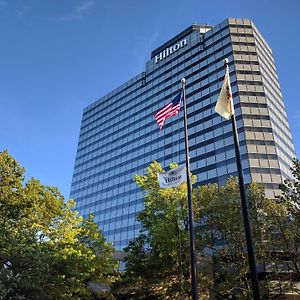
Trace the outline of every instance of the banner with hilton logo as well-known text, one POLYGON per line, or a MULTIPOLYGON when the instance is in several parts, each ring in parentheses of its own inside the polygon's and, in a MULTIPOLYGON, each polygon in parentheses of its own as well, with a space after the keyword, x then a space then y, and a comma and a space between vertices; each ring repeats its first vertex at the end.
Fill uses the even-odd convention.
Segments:
POLYGON ((163 173, 158 173, 158 178, 159 186, 162 188, 167 188, 176 187, 180 185, 181 183, 186 182, 186 167, 187 166, 183 165, 163 173))

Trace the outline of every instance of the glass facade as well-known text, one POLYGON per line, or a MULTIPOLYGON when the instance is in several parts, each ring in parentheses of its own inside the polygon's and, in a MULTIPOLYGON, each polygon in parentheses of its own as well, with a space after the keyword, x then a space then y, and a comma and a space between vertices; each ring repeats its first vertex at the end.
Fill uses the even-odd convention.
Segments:
POLYGON ((151 53, 151 58, 146 64, 145 72, 143 72, 84 109, 70 195, 77 203, 77 209, 85 218, 91 211, 108 240, 113 242, 117 249, 121 249, 138 234, 140 226, 134 217, 143 207, 142 193, 133 180, 134 175, 144 173, 145 169, 154 159, 166 167, 172 162, 184 163, 183 113, 166 121, 163 131, 160 131, 153 115, 174 97, 181 86, 180 80, 186 77, 186 87, 191 171, 196 175, 198 185, 216 182, 223 184, 229 175, 237 176, 231 123, 215 113, 214 108, 225 75, 224 58, 228 59, 241 151, 245 182, 255 181, 264 184, 267 196, 273 197, 282 179, 290 176, 289 168, 295 153, 271 50, 253 23, 245 19, 228 19, 215 26, 192 25, 188 28, 151 53))

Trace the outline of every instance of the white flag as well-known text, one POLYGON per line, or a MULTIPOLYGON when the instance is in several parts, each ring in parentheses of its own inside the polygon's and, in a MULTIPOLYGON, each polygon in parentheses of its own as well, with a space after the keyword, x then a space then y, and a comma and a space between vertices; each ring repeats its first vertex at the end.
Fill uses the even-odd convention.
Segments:
POLYGON ((185 165, 183 165, 163 173, 158 173, 158 178, 159 186, 162 188, 178 187, 181 183, 186 182, 186 169, 185 165))
POLYGON ((229 72, 228 67, 228 65, 226 65, 226 72, 223 85, 219 95, 218 100, 215 107, 215 111, 222 116, 227 119, 230 120, 231 116, 234 114, 234 110, 232 94, 231 89, 229 72))

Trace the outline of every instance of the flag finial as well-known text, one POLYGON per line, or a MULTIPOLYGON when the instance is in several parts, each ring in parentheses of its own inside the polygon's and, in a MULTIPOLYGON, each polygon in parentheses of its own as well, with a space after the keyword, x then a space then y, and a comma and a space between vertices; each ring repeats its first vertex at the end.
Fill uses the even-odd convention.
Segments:
POLYGON ((228 59, 226 57, 224 60, 224 65, 227 66, 228 64, 228 59))
POLYGON ((186 81, 185 77, 184 79, 183 77, 181 80, 182 85, 185 85, 186 81))

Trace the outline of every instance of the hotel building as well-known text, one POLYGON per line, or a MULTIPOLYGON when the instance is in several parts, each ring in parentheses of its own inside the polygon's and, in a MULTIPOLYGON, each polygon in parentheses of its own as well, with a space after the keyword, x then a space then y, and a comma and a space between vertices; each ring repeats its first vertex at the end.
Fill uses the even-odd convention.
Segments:
POLYGON ((85 217, 92 212, 108 240, 113 242, 117 249, 121 249, 139 233, 140 225, 135 218, 137 213, 143 209, 143 201, 142 192, 133 180, 134 174, 143 174, 146 168, 154 159, 166 167, 172 162, 185 163, 183 123, 183 112, 167 120, 161 132, 154 118, 154 113, 172 100, 181 87, 180 81, 184 77, 186 81, 189 141, 192 173, 197 176, 197 185, 216 182, 223 185, 228 177, 237 174, 231 122, 219 116, 214 109, 225 74, 224 59, 228 57, 231 83, 240 142, 243 168, 246 183, 253 181, 263 184, 268 197, 274 197, 282 180, 290 176, 290 169, 295 153, 271 49, 251 20, 243 19, 228 19, 216 26, 200 25, 192 25, 153 51, 144 71, 90 105, 84 109, 76 158, 70 195, 77 203, 77 210, 85 217))

